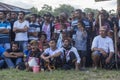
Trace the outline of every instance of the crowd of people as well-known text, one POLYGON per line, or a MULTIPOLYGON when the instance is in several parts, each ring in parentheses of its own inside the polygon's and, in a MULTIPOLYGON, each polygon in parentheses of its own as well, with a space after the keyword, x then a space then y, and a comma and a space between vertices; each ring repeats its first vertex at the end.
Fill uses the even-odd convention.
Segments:
MULTIPOLYGON (((24 69, 31 71, 33 66, 39 66, 41 70, 63 69, 66 70, 73 69, 77 70, 84 69, 87 67, 92 67, 96 69, 99 67, 103 68, 107 68, 106 66, 110 64, 114 58, 115 50, 114 44, 115 40, 114 38, 115 38, 114 34, 116 31, 117 35, 117 44, 119 44, 119 38, 120 36, 119 32, 120 24, 120 10, 118 10, 118 12, 116 16, 111 15, 105 10, 100 10, 96 18, 95 17, 93 12, 87 13, 81 11, 83 10, 77 9, 73 11, 72 11, 70 16, 66 15, 68 14, 64 12, 62 12, 56 16, 52 15, 50 12, 46 12, 43 16, 39 16, 36 14, 30 14, 27 18, 25 12, 21 11, 16 13, 16 12, 5 13, 5 12, 0 11, 0 68, 15 68, 23 70, 24 69), (98 17, 101 16, 100 18, 98 17)), ((118 46, 117 52, 119 53, 119 45, 118 46)))

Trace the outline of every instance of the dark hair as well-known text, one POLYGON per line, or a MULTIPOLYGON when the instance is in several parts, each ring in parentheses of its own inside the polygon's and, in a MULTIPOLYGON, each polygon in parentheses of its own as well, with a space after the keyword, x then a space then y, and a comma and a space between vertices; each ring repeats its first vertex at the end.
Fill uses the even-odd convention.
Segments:
POLYGON ((18 12, 21 13, 24 15, 25 15, 25 12, 23 11, 18 12))
POLYGON ((31 16, 35 16, 33 17, 37 18, 37 14, 31 14, 31 16))
POLYGON ((56 43, 57 43, 57 40, 53 38, 54 39, 52 39, 48 42, 53 41, 56 43))
POLYGON ((79 9, 74 10, 80 13, 82 13, 82 11, 83 10, 79 9))
POLYGON ((52 16, 50 12, 48 12, 44 14, 44 16, 48 16, 51 17, 52 16))
POLYGON ((13 45, 14 44, 18 46, 19 48, 19 43, 17 42, 12 42, 11 44, 13 45))
POLYGON ((47 39, 47 35, 44 33, 38 33, 38 37, 42 38, 41 37, 42 35, 46 37, 44 38, 47 39))
POLYGON ((84 22, 80 20, 80 21, 77 22, 81 24, 84 29, 85 27, 85 23, 84 22))

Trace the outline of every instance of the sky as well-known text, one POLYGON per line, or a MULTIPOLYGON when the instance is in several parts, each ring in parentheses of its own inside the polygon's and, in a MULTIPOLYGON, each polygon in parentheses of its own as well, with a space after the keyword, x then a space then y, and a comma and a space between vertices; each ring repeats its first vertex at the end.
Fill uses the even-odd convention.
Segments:
POLYGON ((34 6, 34 7, 38 8, 39 11, 44 4, 48 4, 48 5, 52 6, 53 9, 60 6, 58 5, 60 4, 68 4, 72 6, 77 9, 80 8, 80 9, 89 8, 97 9, 101 10, 102 8, 107 10, 111 10, 112 9, 116 10, 117 2, 117 0, 113 0, 100 2, 96 2, 93 0, 0 0, 0 2, 6 3, 12 5, 27 9, 28 9, 34 6))

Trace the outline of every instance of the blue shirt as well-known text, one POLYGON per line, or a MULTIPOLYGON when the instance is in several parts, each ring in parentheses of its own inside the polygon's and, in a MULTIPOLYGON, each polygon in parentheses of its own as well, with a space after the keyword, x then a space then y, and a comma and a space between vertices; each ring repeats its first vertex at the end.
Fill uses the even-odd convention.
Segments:
MULTIPOLYGON (((10 41, 10 34, 9 33, 7 34, 0 33, 0 43, 9 43, 10 41)), ((10 30, 11 28, 10 22, 6 21, 2 21, 4 22, 0 22, 0 29, 6 29, 10 30)))
POLYGON ((82 50, 86 51, 87 49, 86 45, 87 47, 87 32, 85 30, 86 34, 83 36, 83 32, 82 32, 79 30, 77 30, 75 37, 75 46, 77 49, 78 50, 82 50))
POLYGON ((5 50, 4 48, 0 46, 0 56, 3 57, 3 52, 4 54, 5 50))

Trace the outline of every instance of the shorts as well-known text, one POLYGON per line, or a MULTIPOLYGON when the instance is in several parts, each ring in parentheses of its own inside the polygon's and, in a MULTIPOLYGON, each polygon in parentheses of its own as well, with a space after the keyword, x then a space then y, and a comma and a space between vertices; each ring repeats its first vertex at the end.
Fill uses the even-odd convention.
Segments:
POLYGON ((87 55, 87 51, 78 50, 78 51, 80 58, 86 57, 87 55))

